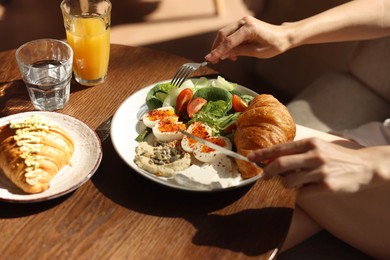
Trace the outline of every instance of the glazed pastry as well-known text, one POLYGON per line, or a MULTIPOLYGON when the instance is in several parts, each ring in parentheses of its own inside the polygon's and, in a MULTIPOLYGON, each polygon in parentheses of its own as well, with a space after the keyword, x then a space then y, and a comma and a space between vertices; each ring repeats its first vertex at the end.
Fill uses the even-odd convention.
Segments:
POLYGON ((39 116, 34 115, 29 117, 13 120, 8 124, 0 127, 0 169, 15 185, 27 193, 37 193, 42 192, 48 189, 52 179, 65 165, 69 164, 74 151, 74 144, 70 136, 64 130, 39 116))
MULTIPOLYGON (((237 121, 237 128, 234 138, 234 142, 237 149, 237 152, 245 156, 254 150, 262 148, 270 147, 277 144, 291 141, 295 138, 296 130, 295 124, 287 108, 275 98, 271 95, 262 94, 255 97, 251 102, 248 107, 240 116, 237 121)), ((241 176, 245 179, 253 177, 261 173, 262 169, 253 165, 253 164, 239 160, 236 160, 241 176)))

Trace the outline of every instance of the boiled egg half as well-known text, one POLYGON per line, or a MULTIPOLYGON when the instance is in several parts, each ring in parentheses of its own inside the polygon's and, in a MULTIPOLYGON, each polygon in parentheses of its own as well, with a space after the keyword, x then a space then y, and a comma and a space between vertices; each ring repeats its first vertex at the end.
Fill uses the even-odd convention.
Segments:
MULTIPOLYGON (((205 139, 211 136, 212 132, 212 130, 210 126, 201 122, 195 121, 197 122, 192 123, 187 129, 187 133, 188 132, 194 135, 203 139, 205 139)), ((188 152, 192 153, 195 147, 195 146, 198 142, 191 138, 183 135, 183 139, 181 141, 181 145, 183 149, 187 152, 188 152)))
POLYGON ((174 108, 170 106, 166 106, 168 107, 163 107, 152 110, 145 114, 142 119, 144 123, 147 127, 152 128, 160 121, 168 121, 173 123, 178 122, 179 117, 178 116, 175 112, 174 108))
POLYGON ((181 130, 186 130, 186 125, 182 122, 172 122, 168 120, 161 120, 156 123, 152 129, 153 133, 157 140, 162 141, 168 141, 179 140, 184 136, 178 131, 181 130))
MULTIPOLYGON (((224 154, 209 147, 198 142, 197 142, 194 147, 193 154, 196 159, 202 162, 206 162, 207 163, 215 161, 219 159, 224 156, 226 156, 224 154)), ((206 138, 206 140, 213 143, 230 150, 232 149, 232 145, 231 141, 227 138, 222 136, 216 136, 212 137, 206 138)))

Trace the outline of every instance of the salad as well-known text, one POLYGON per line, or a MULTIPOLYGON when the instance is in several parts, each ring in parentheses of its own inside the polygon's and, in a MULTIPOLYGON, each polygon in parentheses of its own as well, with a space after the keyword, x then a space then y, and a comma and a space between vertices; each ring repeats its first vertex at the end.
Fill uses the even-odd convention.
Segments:
POLYGON ((242 94, 236 90, 237 84, 228 81, 221 77, 212 80, 202 77, 200 78, 186 80, 179 89, 169 83, 157 84, 150 89, 146 96, 145 102, 149 110, 141 119, 146 128, 135 138, 139 143, 134 161, 139 167, 158 176, 172 177, 189 172, 198 178, 201 167, 203 173, 212 171, 219 177, 223 176, 227 178, 240 176, 231 160, 221 153, 181 134, 178 130, 184 130, 209 141, 231 150, 234 149, 233 139, 237 119, 254 97, 242 94), (206 166, 209 170, 203 171, 206 166))
MULTIPOLYGON (((190 79, 185 81, 180 88, 171 85, 169 82, 155 85, 147 94, 146 99, 146 103, 150 111, 163 108, 168 108, 175 112, 181 122, 184 122, 187 127, 196 122, 202 122, 211 128, 213 135, 226 136, 232 140, 236 120, 241 113, 247 107, 249 102, 253 99, 253 96, 240 94, 236 89, 237 84, 228 81, 219 75, 216 80, 210 80, 204 77, 196 79, 190 79)), ((151 128, 149 127, 137 137, 136 141, 143 141, 146 136, 150 133, 151 128)))

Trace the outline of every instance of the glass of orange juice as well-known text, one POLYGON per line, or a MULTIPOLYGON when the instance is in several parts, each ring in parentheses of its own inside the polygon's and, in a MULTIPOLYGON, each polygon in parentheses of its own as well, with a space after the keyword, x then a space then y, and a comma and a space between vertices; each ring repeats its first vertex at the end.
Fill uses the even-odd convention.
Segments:
POLYGON ((109 61, 110 45, 110 30, 111 10, 112 6, 110 0, 63 0, 60 6, 62 11, 68 44, 72 47, 74 53, 73 70, 76 81, 83 85, 90 86, 96 85, 105 82, 107 75, 109 61))

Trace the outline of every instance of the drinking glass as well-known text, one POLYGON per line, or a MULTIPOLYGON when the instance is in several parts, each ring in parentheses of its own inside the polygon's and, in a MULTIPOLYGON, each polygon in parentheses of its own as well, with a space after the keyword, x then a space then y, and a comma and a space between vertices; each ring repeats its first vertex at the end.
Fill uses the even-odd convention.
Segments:
POLYGON ((83 85, 90 86, 96 85, 105 82, 107 75, 107 71, 109 62, 110 44, 110 30, 111 8, 111 4, 109 0, 63 0, 60 6, 62 11, 68 44, 73 48, 74 54, 73 70, 76 81, 83 85))
POLYGON ((72 76, 72 72, 73 50, 68 44, 62 41, 53 39, 40 39, 25 43, 16 50, 16 58, 22 78, 27 88, 31 100, 36 110, 44 110, 51 111, 64 108, 69 99, 70 93, 70 84, 72 76))

